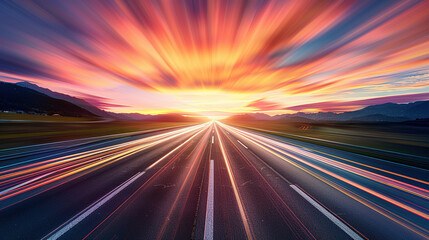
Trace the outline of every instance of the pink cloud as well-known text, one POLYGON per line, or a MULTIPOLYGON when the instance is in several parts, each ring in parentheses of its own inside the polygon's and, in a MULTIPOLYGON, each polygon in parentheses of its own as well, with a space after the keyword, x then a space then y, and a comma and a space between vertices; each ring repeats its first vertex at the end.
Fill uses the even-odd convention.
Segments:
POLYGON ((264 100, 266 99, 264 98, 263 98, 253 101, 246 106, 247 107, 251 107, 261 111, 278 110, 283 108, 280 104, 273 102, 264 100))
POLYGON ((340 112, 355 110, 366 106, 373 105, 382 104, 391 102, 392 103, 405 103, 417 101, 428 100, 429 98, 429 93, 420 93, 418 94, 410 94, 391 96, 372 98, 359 100, 349 101, 329 101, 307 104, 293 106, 284 108, 284 109, 288 110, 299 111, 303 111, 313 109, 317 109, 321 111, 340 112))
POLYGON ((97 107, 105 110, 106 109, 116 107, 128 107, 130 106, 120 104, 110 103, 111 99, 93 95, 89 94, 82 93, 78 93, 79 96, 86 101, 91 104, 97 107))

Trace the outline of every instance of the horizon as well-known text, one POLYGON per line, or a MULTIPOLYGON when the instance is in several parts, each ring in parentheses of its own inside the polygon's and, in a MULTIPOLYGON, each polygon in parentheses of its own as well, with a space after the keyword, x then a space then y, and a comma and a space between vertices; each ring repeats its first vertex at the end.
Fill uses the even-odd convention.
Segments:
POLYGON ((8 82, 26 81, 54 91, 81 98, 103 110, 121 113, 159 114, 172 113, 194 114, 218 119, 237 114, 257 112, 273 115, 301 112, 343 112, 357 110, 366 106, 389 102, 403 103, 429 99, 429 40, 426 27, 429 18, 425 10, 429 7, 429 2, 400 1, 350 2, 313 5, 309 2, 252 2, 240 1, 228 2, 220 1, 216 3, 190 2, 156 2, 113 4, 56 2, 51 4, 35 3, 1 3, 1 25, 0 37, 4 43, 0 47, 0 80, 8 82), (228 11, 228 18, 220 17, 228 11), (138 18, 136 14, 151 16, 138 18))
MULTIPOLYGON (((201 113, 174 112, 168 112, 156 114, 156 113, 149 114, 144 112, 112 112, 110 113, 123 114, 136 114, 156 116, 157 115, 167 115, 171 114, 194 118, 205 118, 209 121, 217 121, 227 119, 233 116, 251 114, 264 114, 268 116, 273 117, 285 115, 292 115, 301 113, 305 114, 309 114, 328 113, 338 114, 360 110, 370 106, 380 105, 387 104, 411 104, 428 100, 418 100, 410 102, 406 100, 400 101, 399 98, 397 102, 390 101, 388 100, 392 98, 389 95, 388 97, 384 97, 381 99, 387 99, 387 101, 381 101, 381 103, 373 105, 365 105, 357 109, 352 110, 348 111, 337 112, 327 111, 311 111, 297 111, 290 113, 269 114, 262 112, 239 112, 226 114, 222 112, 222 115, 212 115, 205 113, 201 114, 201 113)), ((37 84, 25 81, 19 82, 8 82, 11 83, 27 83, 35 85, 39 87, 37 84)), ((377 98, 375 99, 364 99, 363 101, 367 102, 371 102, 375 100, 380 100, 377 98)), ((415 94, 425 97, 422 99, 426 99, 426 95, 429 95, 429 94, 415 94)), ((101 110, 106 110, 95 106, 96 107, 101 110)), ((65 94, 64 92, 59 94, 65 94)), ((418 96, 416 99, 420 99, 418 96)), ((294 106, 299 108, 300 106, 294 106)), ((47 88, 46 89, 53 91, 47 88)), ((68 95, 74 97, 74 96, 68 95)))

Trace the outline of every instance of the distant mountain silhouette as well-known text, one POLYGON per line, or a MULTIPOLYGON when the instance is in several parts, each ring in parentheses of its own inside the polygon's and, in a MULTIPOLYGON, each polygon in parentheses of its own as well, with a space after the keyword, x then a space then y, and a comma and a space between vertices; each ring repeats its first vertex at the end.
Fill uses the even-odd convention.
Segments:
POLYGON ((300 112, 293 114, 283 114, 270 117, 269 116, 262 119, 259 117, 261 113, 251 113, 235 115, 227 119, 237 121, 255 120, 273 120, 297 122, 326 121, 343 121, 376 122, 400 122, 419 119, 429 118, 429 101, 419 101, 417 102, 402 104, 388 103, 377 105, 368 106, 359 110, 341 113, 324 112, 312 113, 304 113, 300 112))
POLYGON ((252 117, 260 120, 268 120, 272 117, 268 115, 263 113, 254 113, 253 112, 252 117))
POLYGON ((5 85, 0 85, 0 93, 6 92, 7 94, 12 89, 16 89, 17 96, 21 96, 19 99, 11 98, 12 96, 6 94, 2 94, 0 101, 4 104, 0 105, 0 110, 7 111, 19 111, 50 114, 57 113, 64 116, 97 116, 103 118, 125 121, 153 121, 176 122, 185 122, 198 120, 202 120, 195 117, 189 117, 174 113, 155 115, 135 113, 115 113, 102 110, 82 99, 56 92, 46 88, 39 87, 38 85, 27 82, 9 83, 0 82, 5 85), (61 107, 54 107, 57 103, 64 109, 61 111, 57 110, 61 107), (76 112, 75 106, 76 107, 85 111, 76 112), (46 107, 47 100, 42 99, 49 99, 50 105, 46 107), (65 102, 69 108, 65 108, 64 104, 59 104, 65 102), (31 97, 36 94, 39 98, 31 97))
POLYGON ((59 114, 63 116, 84 117, 96 117, 96 115, 76 105, 64 100, 54 98, 29 88, 22 87, 16 84, 0 82, 0 110, 7 111, 13 111, 18 112, 20 111, 30 113, 32 112, 42 114, 59 114))
POLYGON ((74 104, 102 118, 121 120, 128 121, 136 121, 147 120, 152 117, 152 115, 148 115, 136 113, 116 113, 103 110, 93 105, 82 99, 61 93, 55 92, 49 89, 40 87, 38 85, 27 82, 19 82, 15 84, 17 85, 31 89, 47 95, 54 98, 64 100, 74 104))
POLYGON ((74 104, 100 117, 107 118, 116 118, 115 114, 100 109, 82 99, 74 97, 64 94, 52 91, 50 89, 39 87, 38 85, 27 82, 17 82, 16 85, 27 88, 32 89, 36 91, 47 95, 54 98, 64 100, 74 104))
POLYGON ((420 101, 412 103, 404 104, 387 103, 378 105, 374 105, 363 108, 363 109, 351 112, 347 112, 340 114, 345 120, 350 120, 354 118, 367 116, 371 115, 378 114, 384 115, 390 117, 397 117, 406 118, 409 120, 414 120, 418 118, 425 118, 429 117, 429 101, 420 101))

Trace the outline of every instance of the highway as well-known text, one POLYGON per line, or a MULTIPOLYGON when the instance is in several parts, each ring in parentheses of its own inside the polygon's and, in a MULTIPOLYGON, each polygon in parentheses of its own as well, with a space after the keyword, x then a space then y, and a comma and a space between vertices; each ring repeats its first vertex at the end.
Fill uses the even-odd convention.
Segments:
POLYGON ((429 171, 259 132, 236 127, 213 121, 204 124, 154 131, 36 145, 26 147, 0 150, 0 239, 429 239, 429 171))

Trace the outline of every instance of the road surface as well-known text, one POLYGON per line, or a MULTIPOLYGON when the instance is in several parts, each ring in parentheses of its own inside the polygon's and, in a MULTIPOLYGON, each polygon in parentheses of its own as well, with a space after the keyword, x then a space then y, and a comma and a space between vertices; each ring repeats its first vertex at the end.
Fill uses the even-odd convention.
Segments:
POLYGON ((0 239, 427 239, 429 235, 429 171, 262 133, 234 127, 215 121, 199 125, 114 137, 36 145, 23 148, 4 149, 0 151, 0 239))

